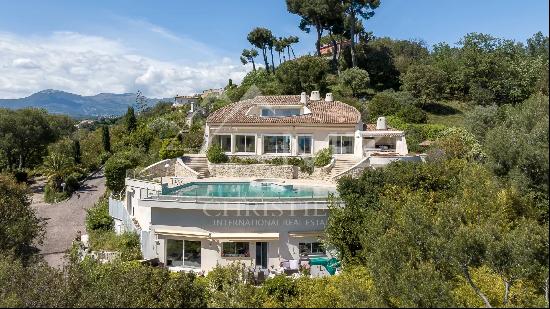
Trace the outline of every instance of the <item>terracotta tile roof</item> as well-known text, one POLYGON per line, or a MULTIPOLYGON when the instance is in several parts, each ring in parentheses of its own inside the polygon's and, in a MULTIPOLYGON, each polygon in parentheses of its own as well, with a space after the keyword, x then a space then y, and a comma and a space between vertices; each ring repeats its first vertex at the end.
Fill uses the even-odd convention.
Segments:
POLYGON ((307 108, 311 109, 311 113, 302 115, 283 117, 263 117, 255 115, 246 115, 250 108, 254 106, 271 105, 301 105, 300 100, 300 95, 282 95, 280 96, 258 96, 253 99, 236 102, 222 108, 211 114, 207 119, 207 123, 214 123, 271 124, 356 124, 360 122, 361 116, 360 112, 355 108, 342 102, 336 101, 327 102, 323 100, 315 101, 308 100, 307 108))

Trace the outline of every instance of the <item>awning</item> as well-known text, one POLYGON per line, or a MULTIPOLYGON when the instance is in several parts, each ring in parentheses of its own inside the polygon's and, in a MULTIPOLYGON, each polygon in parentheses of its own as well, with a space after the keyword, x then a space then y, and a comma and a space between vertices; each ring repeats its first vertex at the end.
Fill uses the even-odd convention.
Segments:
POLYGON ((295 232, 288 232, 289 237, 301 238, 308 237, 319 237, 323 235, 325 233, 322 231, 297 231, 295 232))
POLYGON ((210 232, 199 228, 193 227, 189 227, 167 226, 162 226, 159 225, 155 226, 151 226, 151 230, 158 235, 177 236, 182 236, 198 238, 208 238, 210 232))
POLYGON ((279 233, 214 233, 211 235, 212 239, 217 239, 229 241, 252 240, 279 240, 279 233))

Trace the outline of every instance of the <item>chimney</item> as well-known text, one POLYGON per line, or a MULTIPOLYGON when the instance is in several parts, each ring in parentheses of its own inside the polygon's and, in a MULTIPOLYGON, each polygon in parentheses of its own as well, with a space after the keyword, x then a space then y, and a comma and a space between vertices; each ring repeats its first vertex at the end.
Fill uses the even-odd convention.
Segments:
POLYGON ((320 99, 320 95, 319 91, 312 91, 311 93, 310 100, 313 101, 319 101, 320 99))
POLYGON ((301 94, 300 103, 304 104, 305 106, 307 103, 307 96, 306 92, 302 92, 301 94))
POLYGON ((376 128, 378 130, 386 130, 387 128, 386 122, 386 118, 384 117, 380 117, 377 119, 377 123, 376 128))
POLYGON ((326 93, 325 101, 327 102, 331 102, 333 101, 333 97, 332 93, 326 93))

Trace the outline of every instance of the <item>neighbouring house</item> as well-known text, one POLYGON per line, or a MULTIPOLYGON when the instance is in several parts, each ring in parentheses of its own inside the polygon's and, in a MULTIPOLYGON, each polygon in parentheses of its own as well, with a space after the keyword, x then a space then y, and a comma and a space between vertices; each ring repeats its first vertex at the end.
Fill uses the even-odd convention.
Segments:
POLYGON ((196 106, 199 102, 200 97, 197 95, 176 95, 174 99, 173 107, 176 108, 182 107, 186 105, 190 105, 190 111, 191 113, 195 111, 196 106))
MULTIPOLYGON (((320 51, 321 55, 326 56, 332 55, 333 53, 334 46, 331 42, 330 44, 327 44, 320 46, 320 51)), ((342 48, 344 48, 351 45, 351 41, 347 40, 344 40, 346 41, 336 43, 337 52, 338 54, 341 52, 342 48)))
POLYGON ((203 90, 202 94, 200 95, 202 99, 209 95, 222 95, 224 92, 225 91, 224 88, 214 88, 216 89, 211 89, 203 90))
POLYGON ((383 116, 374 124, 363 124, 358 109, 333 99, 329 92, 323 100, 315 90, 311 95, 259 96, 253 99, 233 103, 214 112, 207 119, 205 131, 205 145, 219 144, 228 155, 249 158, 311 157, 321 150, 331 146, 334 156, 330 164, 319 169, 326 174, 312 174, 298 173, 294 165, 209 163, 203 153, 160 161, 127 178, 124 200, 110 199, 109 210, 115 220, 117 231, 131 230, 139 233, 144 259, 158 259, 172 270, 199 271, 207 272, 216 266, 239 262, 254 268, 279 272, 296 272, 300 264, 311 263, 313 272, 318 275, 335 273, 334 252, 322 245, 322 239, 328 216, 329 196, 337 194, 334 180, 343 175, 354 175, 365 168, 382 166, 394 160, 421 160, 416 156, 409 155, 404 132, 387 127, 383 116))

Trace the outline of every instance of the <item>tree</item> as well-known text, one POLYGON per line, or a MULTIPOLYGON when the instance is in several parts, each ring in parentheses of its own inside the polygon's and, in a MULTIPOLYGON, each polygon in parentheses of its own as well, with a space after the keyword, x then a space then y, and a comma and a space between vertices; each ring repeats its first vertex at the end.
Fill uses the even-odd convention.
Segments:
POLYGON ((260 49, 262 52, 263 57, 266 70, 269 71, 269 66, 267 58, 267 49, 271 43, 272 45, 273 35, 270 29, 260 27, 256 27, 248 34, 247 38, 250 43, 254 46, 260 49))
POLYGON ((355 53, 355 33, 356 21, 358 18, 369 19, 374 15, 374 11, 380 4, 380 0, 343 0, 344 9, 347 16, 350 20, 350 26, 351 48, 352 67, 356 67, 357 65, 355 53))
POLYGON ((442 99, 445 95, 445 88, 447 81, 447 76, 445 72, 431 65, 412 65, 402 77, 402 86, 403 90, 409 91, 411 94, 425 103, 442 99))
POLYGON ((106 185, 108 189, 112 191, 115 196, 120 196, 125 187, 126 171, 136 166, 127 159, 121 156, 114 155, 106 161, 105 167, 106 185))
POLYGON ((52 129, 48 121, 47 114, 44 110, 30 108, 15 110, 0 109, 0 155, 6 159, 6 164, 9 169, 21 169, 35 166, 41 163, 43 156, 45 155, 48 144, 55 141, 57 135, 52 129))
POLYGON ((31 195, 24 184, 17 184, 13 178, 4 175, 0 175, 0 254, 9 254, 19 259, 27 260, 36 250, 36 246, 41 244, 45 231, 45 221, 38 216, 35 209, 31 208, 31 195))
POLYGON ((278 38, 280 39, 275 39, 274 44, 275 50, 278 54, 279 60, 279 64, 280 66, 282 62, 281 59, 281 51, 283 54, 283 59, 284 57, 284 52, 287 46, 287 41, 285 40, 281 37, 278 38))
POLYGON ((253 49, 243 49, 243 51, 240 59, 243 64, 244 65, 245 65, 249 62, 251 62, 253 65, 253 71, 256 71, 255 63, 254 58, 258 56, 258 54, 257 50, 252 48, 253 49))
POLYGON ((111 151, 110 135, 109 128, 107 125, 103 125, 102 128, 102 138, 103 150, 108 153, 112 152, 111 151))
POLYGON ((321 39, 323 32, 329 25, 341 20, 341 8, 340 1, 336 0, 286 0, 287 10, 291 13, 299 15, 301 19, 299 28, 309 34, 310 27, 314 27, 317 35, 316 46, 317 56, 321 55, 320 49, 321 39))
POLYGON ((133 107, 129 106, 127 112, 125 116, 125 121, 127 132, 131 133, 132 132, 137 128, 137 121, 133 107))
POLYGON ((136 95, 136 105, 138 109, 138 113, 143 113, 148 107, 147 99, 142 93, 139 89, 136 95))
POLYGON ((45 157, 42 168, 44 173, 48 178, 48 182, 56 191, 60 191, 62 183, 65 177, 71 174, 74 170, 74 152, 73 143, 70 139, 66 138, 48 147, 48 156, 45 157))
POLYGON ((324 58, 311 56, 304 56, 294 60, 283 63, 278 69, 275 75, 281 86, 283 94, 294 94, 304 92, 310 92, 314 90, 325 92, 327 86, 326 79, 328 72, 330 69, 328 61, 324 58))
POLYGON ((296 59, 293 48, 292 49, 292 44, 296 44, 299 42, 299 38, 296 36, 290 36, 285 38, 286 43, 287 47, 288 58, 290 61, 290 51, 292 51, 293 58, 296 59))
POLYGON ((352 96, 356 97, 357 96, 365 93, 368 87, 370 79, 367 71, 357 68, 352 68, 342 72, 339 77, 340 83, 351 90, 352 96))
POLYGON ((73 143, 73 158, 75 163, 77 164, 81 164, 82 162, 82 157, 81 159, 82 154, 81 152, 80 141, 78 140, 74 140, 73 143))

